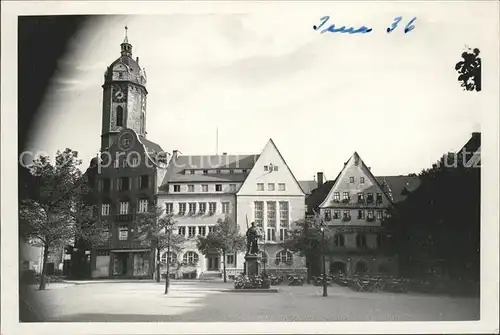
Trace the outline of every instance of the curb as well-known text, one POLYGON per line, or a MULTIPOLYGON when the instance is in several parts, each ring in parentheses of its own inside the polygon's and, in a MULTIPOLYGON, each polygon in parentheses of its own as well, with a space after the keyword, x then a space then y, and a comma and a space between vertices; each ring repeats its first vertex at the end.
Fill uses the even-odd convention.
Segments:
POLYGON ((225 290, 221 290, 221 292, 234 293, 277 293, 280 291, 277 289, 227 289, 225 290))

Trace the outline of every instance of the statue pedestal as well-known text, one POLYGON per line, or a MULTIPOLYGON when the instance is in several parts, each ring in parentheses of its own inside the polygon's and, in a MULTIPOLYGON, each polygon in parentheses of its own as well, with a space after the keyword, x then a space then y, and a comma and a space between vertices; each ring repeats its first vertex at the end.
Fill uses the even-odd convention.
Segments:
POLYGON ((258 256, 253 254, 249 254, 245 255, 245 274, 249 276, 256 275, 258 275, 258 256))

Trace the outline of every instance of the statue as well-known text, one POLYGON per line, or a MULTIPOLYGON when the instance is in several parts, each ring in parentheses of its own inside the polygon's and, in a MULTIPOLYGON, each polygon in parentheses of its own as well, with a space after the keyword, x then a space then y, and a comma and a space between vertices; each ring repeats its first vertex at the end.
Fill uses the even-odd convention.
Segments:
POLYGON ((251 222, 251 227, 247 230, 246 234, 247 240, 247 250, 246 255, 251 254, 256 255, 258 252, 258 246, 257 242, 259 237, 257 230, 255 226, 255 222, 251 222))

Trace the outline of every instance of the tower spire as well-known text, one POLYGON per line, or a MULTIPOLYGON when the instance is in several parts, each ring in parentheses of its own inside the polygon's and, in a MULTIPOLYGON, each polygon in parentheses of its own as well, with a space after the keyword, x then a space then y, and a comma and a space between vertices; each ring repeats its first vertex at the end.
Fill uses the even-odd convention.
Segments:
POLYGON ((122 56, 127 56, 131 57, 132 55, 132 45, 129 43, 128 38, 128 26, 125 26, 125 37, 121 45, 121 52, 122 56))
POLYGON ((127 36, 128 30, 128 26, 125 26, 125 37, 123 43, 128 43, 128 34, 127 36))

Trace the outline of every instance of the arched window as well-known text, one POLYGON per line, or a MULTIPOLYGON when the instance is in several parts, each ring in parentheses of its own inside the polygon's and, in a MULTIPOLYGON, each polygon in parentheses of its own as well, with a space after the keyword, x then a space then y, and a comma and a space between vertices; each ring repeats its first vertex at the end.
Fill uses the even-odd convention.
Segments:
POLYGON ((122 106, 118 106, 116 110, 116 125, 119 126, 123 126, 123 108, 122 106))
POLYGON ((190 265, 194 265, 197 264, 199 257, 197 253, 192 251, 187 251, 183 256, 183 262, 190 265))
POLYGON ((336 234, 334 238, 334 243, 336 247, 341 247, 345 245, 345 238, 343 234, 336 234))
POLYGON ((293 261, 293 255, 290 251, 284 250, 280 251, 276 254, 276 262, 279 263, 284 263, 291 264, 293 261))
POLYGON ((367 264, 362 261, 358 261, 355 268, 355 272, 358 273, 366 273, 368 270, 367 264))
MULTIPOLYGON (((169 264, 171 265, 177 263, 177 254, 173 253, 175 252, 170 252, 169 255, 169 264)), ((161 263, 166 264, 167 260, 167 252, 164 252, 161 257, 161 263)))

